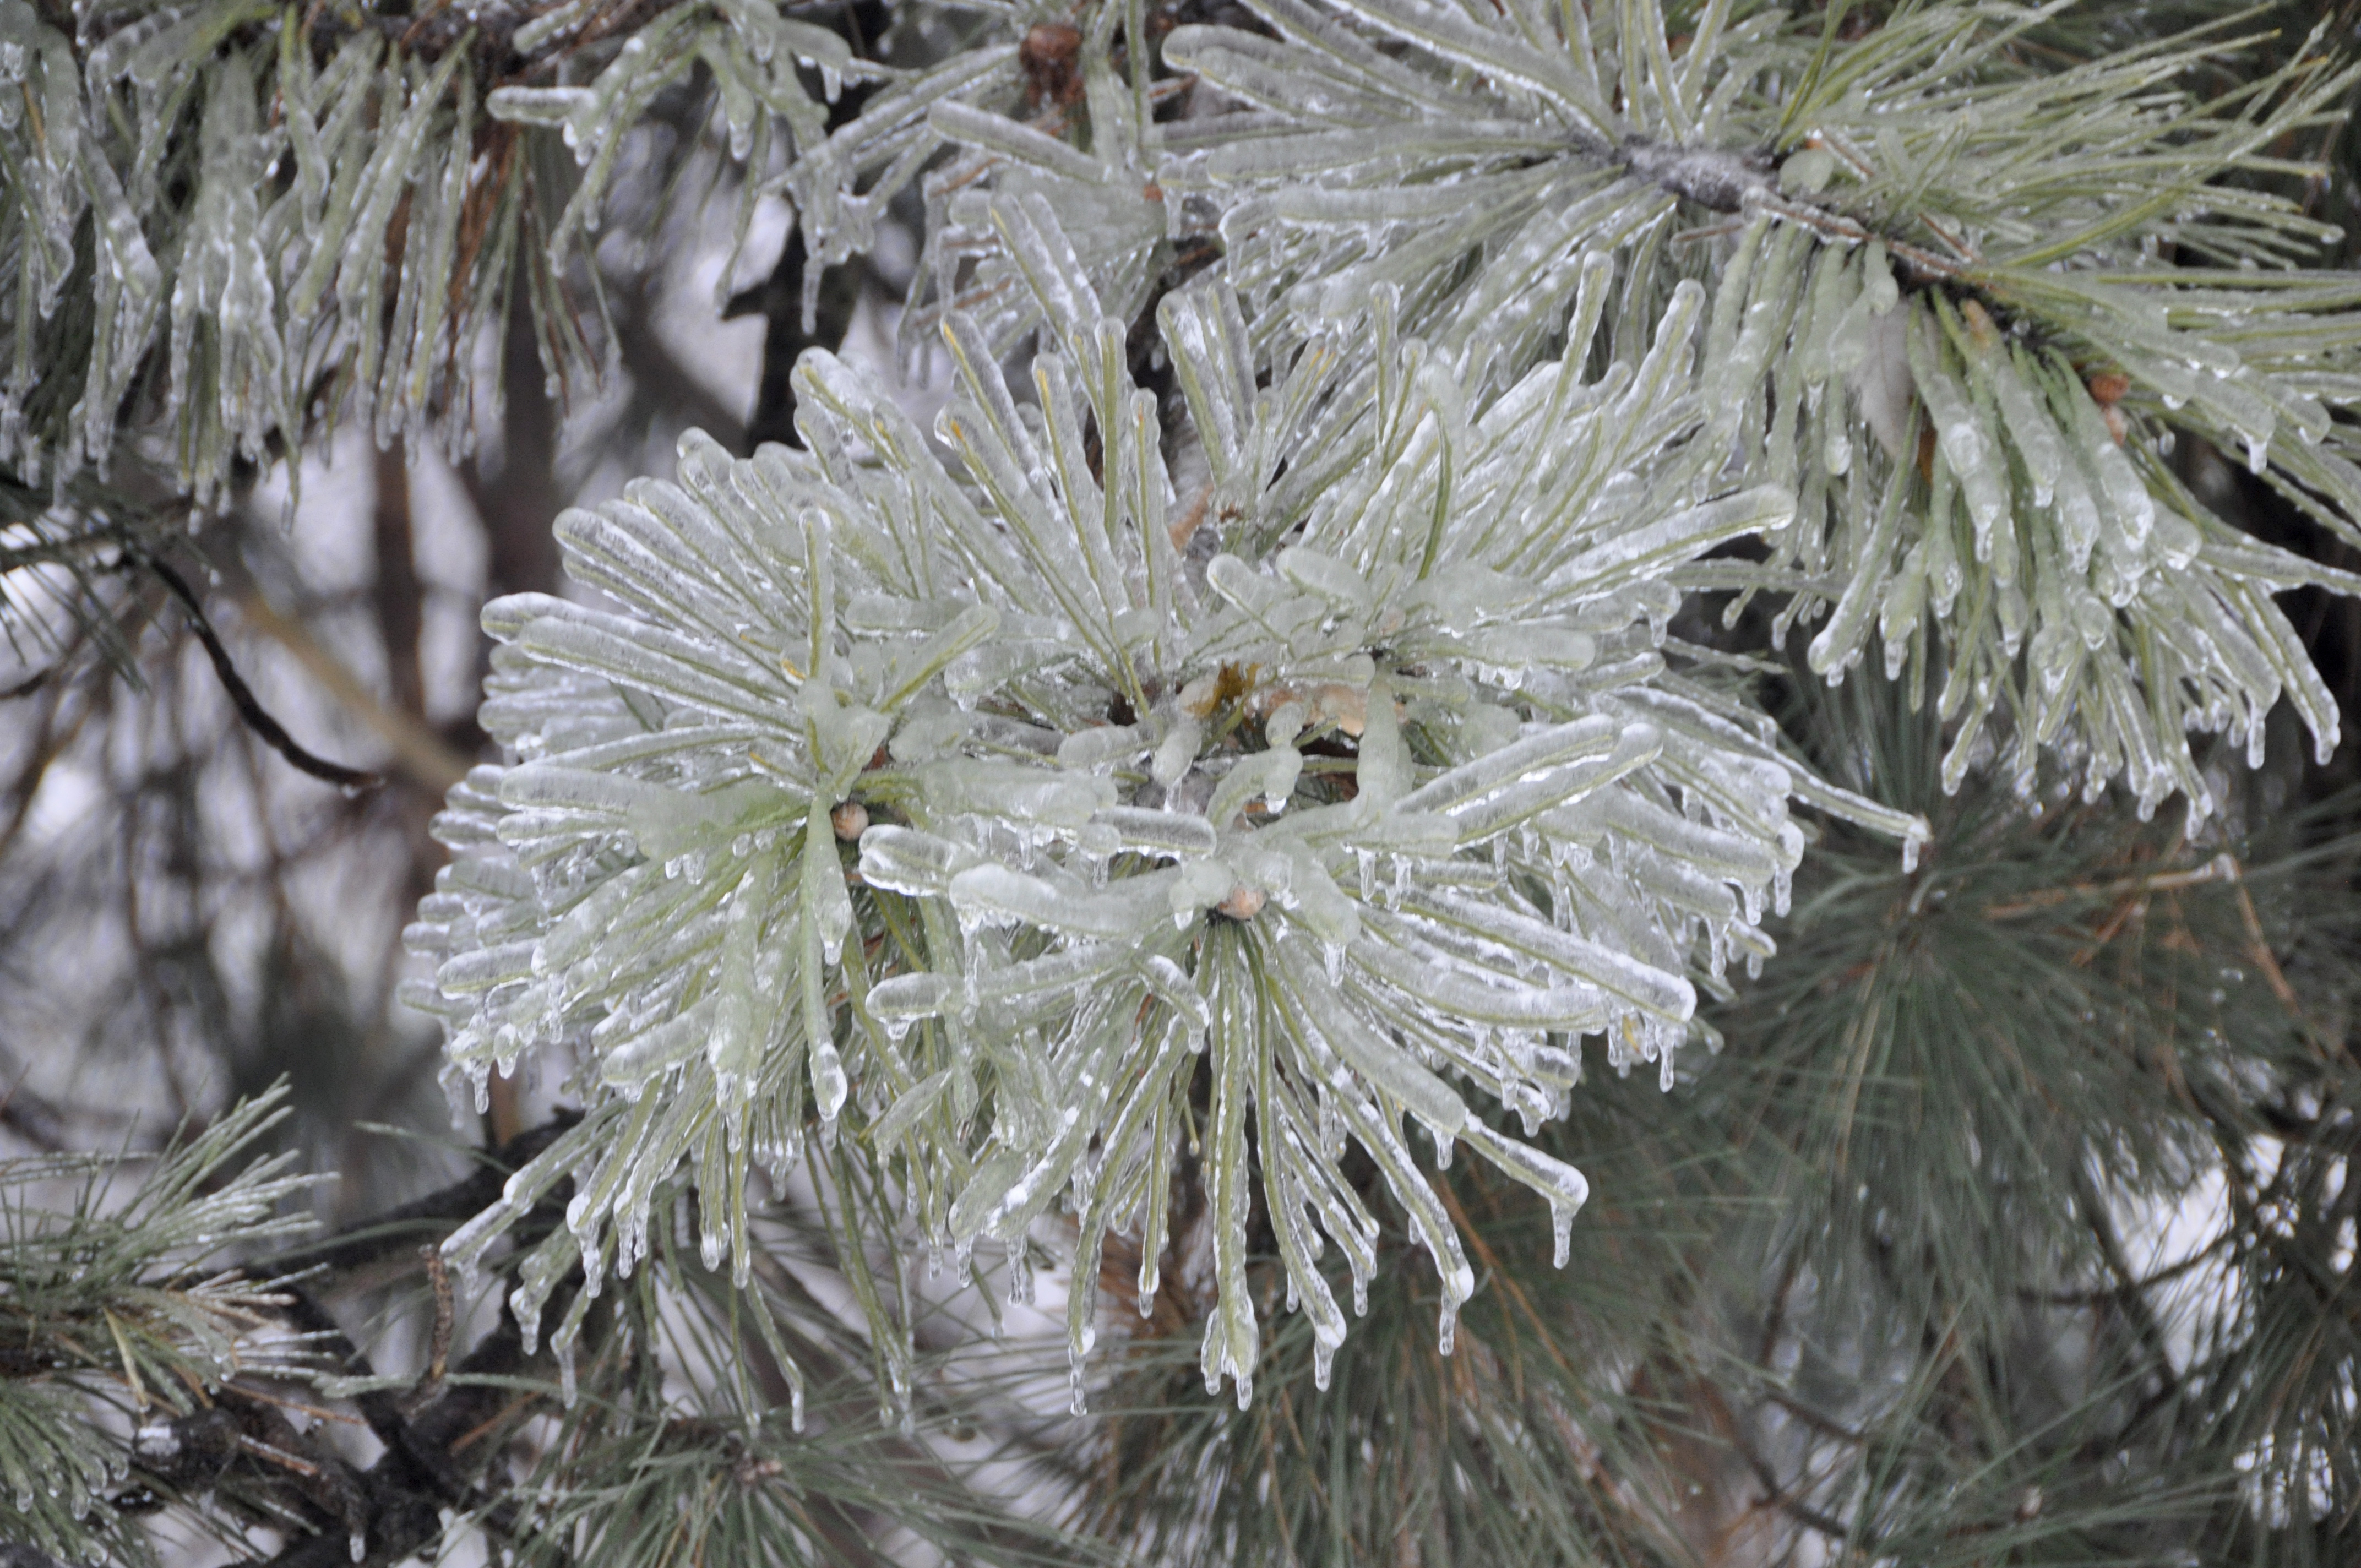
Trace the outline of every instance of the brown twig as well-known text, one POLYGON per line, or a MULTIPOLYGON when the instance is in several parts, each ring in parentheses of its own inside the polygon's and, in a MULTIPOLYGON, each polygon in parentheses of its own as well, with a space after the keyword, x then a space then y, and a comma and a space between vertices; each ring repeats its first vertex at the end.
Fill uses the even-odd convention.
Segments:
POLYGON ((431 1243, 419 1248, 435 1301, 428 1361, 416 1384, 401 1403, 405 1413, 414 1413, 426 1408, 442 1396, 446 1379, 448 1357, 456 1322, 456 1301, 447 1266, 437 1245, 431 1243))
POLYGON ((2018 898, 1987 905, 1982 913, 1988 919, 2009 919, 2072 901, 2110 899, 2173 890, 2216 881, 2238 881, 2238 868, 2234 859, 2225 853, 2192 870, 2155 874, 2104 883, 2081 883, 2042 890, 2018 898))

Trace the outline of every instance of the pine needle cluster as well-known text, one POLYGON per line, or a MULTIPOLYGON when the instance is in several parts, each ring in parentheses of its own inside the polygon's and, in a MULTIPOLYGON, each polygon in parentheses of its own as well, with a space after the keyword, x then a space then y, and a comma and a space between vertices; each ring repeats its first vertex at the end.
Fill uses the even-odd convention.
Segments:
MULTIPOLYGON (((741 453, 693 432, 673 468, 556 523, 573 593, 497 598, 482 729, 503 751, 453 788, 434 831, 451 852, 407 938, 461 1095, 538 1064, 578 1107, 432 1211, 432 1366, 408 1396, 332 1344, 324 1397, 357 1404, 398 1464, 281 1509, 281 1525, 395 1560, 441 1535, 399 1508, 440 1505, 521 1562, 859 1561, 865 1521, 896 1519, 953 1557, 1089 1552, 984 1503, 932 1443, 973 1413, 944 1392, 936 1298, 1062 1269, 1072 1410, 1117 1412, 1029 1455, 1071 1483, 1087 1537, 1152 1562, 2323 1561, 2353 1541, 2355 1407, 2351 803, 2278 810, 2339 747, 2338 700, 2281 595, 2360 590, 2361 299, 2318 206, 2360 73, 2326 22, 2300 37, 2213 8, 1960 1, 1782 8, 1722 0, 1335 0, 913 6, 889 17, 730 0, 381 10, 232 2, 60 12, 0 0, 0 430, 13 574, 152 562, 153 521, 212 510, 344 424, 466 455, 491 419, 514 318, 555 387, 588 385, 613 353, 598 228, 622 185, 729 187, 741 246, 766 198, 788 198, 807 341, 829 277, 910 216, 920 237, 898 322, 906 367, 948 350, 948 403, 923 429, 879 367, 819 346, 793 369, 794 441, 741 453), (2159 1273, 2137 1243, 2176 1212, 2212 1228, 2159 1273), (822 1309, 780 1254, 801 1245, 841 1299, 822 1309), (449 1365, 458 1301, 498 1322, 449 1365)), ((147 1388, 114 1299, 184 1238, 158 1219, 114 1286, 27 1312, 35 1342, 98 1310, 147 1388)), ((158 1345, 191 1343, 250 1286, 139 1297, 158 1345)), ((0 1471, 109 1485, 102 1439, 40 1462, 0 1409, 0 1471)), ((174 1374, 200 1403, 235 1376, 218 1365, 174 1374)), ((60 1522, 44 1551, 116 1550, 60 1522)))

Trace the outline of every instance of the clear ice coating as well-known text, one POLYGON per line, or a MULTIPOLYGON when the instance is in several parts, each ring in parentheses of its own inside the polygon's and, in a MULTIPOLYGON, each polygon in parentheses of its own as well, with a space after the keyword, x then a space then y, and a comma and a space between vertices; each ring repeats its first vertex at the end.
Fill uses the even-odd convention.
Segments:
MULTIPOLYGON (((741 241, 774 152, 817 155, 827 134, 825 106, 845 82, 879 77, 833 30, 736 0, 710 0, 643 26, 568 84, 482 90, 480 56, 307 19, 270 17, 230 39, 218 6, 96 14, 79 6, 72 20, 11 0, 0 9, 0 142, 6 143, 0 211, 18 287, 0 305, 0 339, 14 367, 0 385, 0 458, 33 484, 106 472, 125 443, 145 441, 200 514, 220 497, 231 468, 349 422, 385 444, 401 436, 464 458, 474 446, 483 396, 454 395, 476 345, 510 311, 514 245, 474 242, 514 221, 520 190, 495 178, 486 121, 506 119, 569 146, 583 178, 545 236, 561 273, 596 245, 602 206, 650 104, 694 70, 709 75, 731 157, 750 165, 737 228, 741 241), (59 317, 71 292, 82 344, 30 361, 40 325, 59 317), (131 403, 132 383, 152 363, 157 396, 131 403), (88 219, 90 265, 76 268, 76 236, 88 219)), ((863 197, 882 201, 919 172, 907 149, 928 137, 924 102, 986 88, 970 68, 907 89, 921 107, 838 148, 850 164, 808 156, 798 203, 831 261, 861 227, 863 197)), ((511 42, 522 56, 566 49, 595 9, 571 0, 525 20, 511 42)), ((577 332, 545 334, 558 384, 596 376, 600 345, 577 332)))
MULTIPOLYGON (((1804 849, 1798 804, 1891 835, 1911 872, 1928 830, 1795 768, 1766 721, 1697 675, 1672 622, 1688 585, 1773 590, 1831 682, 1869 658, 1925 675, 1958 734, 1945 782, 1998 753, 2019 697, 2037 743, 2081 744, 2093 789, 2125 775, 2148 809, 2177 789, 2206 801, 2176 722, 2254 737, 2283 693, 2326 735, 2334 716, 2268 593, 2312 569, 2223 536, 2147 473, 2155 406, 2268 466, 2308 461, 2278 422, 2334 440, 2305 399, 2104 285, 2059 271, 2080 335, 2122 361, 2135 401, 2004 321, 1924 289, 1926 262, 1808 203, 1867 167, 1875 127, 1828 127, 1821 167, 1732 192, 1741 218, 1713 285, 1633 286, 1668 190, 1719 165, 1631 156, 1647 178, 1556 185, 1631 134, 1686 144, 1704 132, 1708 105, 1636 95, 1627 128, 1502 19, 1452 24, 1481 65, 1385 5, 1354 3, 1405 47, 1367 90, 1386 104, 1422 70, 1455 95, 1516 91, 1572 126, 1462 189, 1401 181, 1443 123, 1422 108, 1305 190, 1285 106, 1261 138, 1162 161, 1127 94, 1099 82, 1090 151, 994 117, 938 75, 919 120, 959 148, 930 192, 929 272, 979 280, 973 313, 908 312, 906 333, 941 331, 957 384, 930 442, 871 376, 821 353, 796 372, 807 448, 737 460, 692 435, 673 484, 646 484, 563 525, 569 570, 621 610, 520 598, 486 611, 499 641, 484 724, 529 764, 472 775, 441 820, 455 860, 415 931, 463 1074, 561 1035, 579 1042, 604 1131, 569 1154, 579 1193, 566 1234, 593 1282, 641 1255, 654 1182, 686 1158, 792 1164, 815 1117, 822 1160, 871 1134, 916 1234, 967 1264, 980 1239, 1020 1246, 1053 1204, 1140 1241, 1139 1310, 1152 1311, 1176 1152, 1202 1157, 1215 1292, 1202 1369, 1249 1399, 1261 1341, 1243 1264, 1259 1181, 1294 1308, 1314 1319, 1322 1377, 1345 1324, 1315 1261, 1339 1246, 1363 1312, 1379 1223, 1338 1169, 1352 1150, 1373 1164, 1444 1279, 1443 1343, 1475 1282, 1405 1133, 1404 1114, 1536 1190, 1562 1266, 1587 1184, 1471 1108, 1478 1090, 1532 1128, 1569 1102, 1587 1037, 1672 1085, 1703 976, 1761 964, 1804 849), (1187 413, 1180 443, 1131 376, 1127 336, 1157 243, 1220 230, 1224 269, 1162 297, 1154 320, 1187 413), (1420 291, 1384 273, 1404 234, 1443 222, 1482 225, 1464 281, 1420 291), (1021 401, 1000 367, 1038 329, 1021 401), (1209 1116, 1186 1097, 1202 1061, 1213 1082, 1209 1116)), ((823 257, 858 243, 863 171, 892 157, 878 121, 792 165, 785 181, 823 257)), ((1220 84, 1279 65, 1220 28, 1179 28, 1167 53, 1220 84)), ((497 106, 598 146, 603 82, 497 106)))
MULTIPOLYGON (((526 1256, 513 1301, 527 1335, 577 1259, 591 1286, 645 1255, 653 1196, 669 1170, 697 1161, 708 1266, 742 1252, 745 1165, 792 1162, 813 1119, 828 1160, 848 1120, 895 1168, 909 1224, 964 1262, 986 1235, 1017 1252, 1052 1204, 1141 1237, 1140 1310, 1153 1311, 1172 1166, 1188 1130, 1213 1198, 1214 1288, 1203 1372, 1250 1398, 1260 1339, 1243 1270, 1253 1182, 1277 1217, 1291 1303, 1313 1317, 1324 1367, 1348 1323, 1314 1264, 1338 1245, 1364 1312, 1378 1225, 1338 1169, 1354 1146, 1371 1158, 1444 1278, 1444 1343, 1475 1277, 1404 1134, 1408 1111, 1445 1164, 1461 1140, 1547 1204, 1561 1256, 1587 1187, 1579 1174, 1474 1115, 1464 1094, 1481 1084, 1532 1128, 1567 1103, 1586 1034, 1669 1069, 1697 1001, 1686 970, 1769 950, 1756 927, 1801 856, 1796 797, 1907 840, 1924 827, 1799 774, 1766 727, 1673 671, 1657 650, 1676 571, 1729 540, 1790 527, 1792 493, 1651 482, 1695 406, 1685 356, 1664 346, 1583 392, 1584 341, 1486 406, 1414 341, 1393 342, 1374 381, 1341 382, 1345 346, 1371 326, 1349 316, 1260 389, 1237 299, 1211 281, 1168 297, 1159 320, 1192 419, 1220 437, 1210 565, 1191 566, 1165 519, 1186 506, 1128 378, 1124 338, 1038 195, 983 209, 1050 328, 1038 411, 1018 409, 972 323, 948 325, 960 387, 941 419, 966 490, 870 377, 823 354, 797 371, 811 448, 733 460, 698 434, 684 439, 677 483, 648 483, 560 525, 569 569, 621 609, 521 595, 487 609, 498 650, 484 721, 525 762, 471 773, 437 823, 455 857, 411 938, 432 956, 455 1069, 469 1076, 555 1033, 577 1040, 598 1120, 452 1245, 472 1261, 556 1179, 575 1177, 567 1228, 526 1256), (1181 1103, 1201 1052, 1216 1086, 1209 1124, 1181 1103), (1558 460, 1613 433, 1631 455, 1608 465, 1558 460), (1323 464, 1366 442, 1377 455, 1319 484, 1323 464)), ((1668 336, 1703 308, 1692 286, 1674 297, 1668 336)), ((1078 1400, 1090 1325, 1069 1315, 1078 1400)))

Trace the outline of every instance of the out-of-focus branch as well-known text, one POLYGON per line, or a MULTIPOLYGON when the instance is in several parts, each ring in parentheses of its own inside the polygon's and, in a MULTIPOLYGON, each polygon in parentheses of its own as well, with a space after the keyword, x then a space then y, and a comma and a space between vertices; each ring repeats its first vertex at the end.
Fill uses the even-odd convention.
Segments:
POLYGON ((378 775, 322 759, 300 745, 264 707, 236 667, 192 588, 172 566, 149 556, 143 562, 181 604, 224 689, 245 725, 289 763, 311 776, 349 789, 370 789, 382 782, 378 775))
POLYGON ((558 510, 554 469, 557 445, 557 411, 544 386, 531 314, 518 309, 510 314, 502 356, 502 410, 496 465, 473 456, 457 470, 485 532, 488 553, 486 596, 555 589, 559 576, 558 553, 552 527, 558 510))
POLYGON ((817 321, 811 332, 805 331, 802 304, 807 261, 801 228, 791 231, 773 272, 763 283, 731 297, 722 313, 725 320, 760 314, 767 321, 762 375, 754 405, 742 427, 745 449, 774 442, 798 447, 803 444, 794 423, 796 401, 790 375, 804 349, 817 346, 833 350, 842 345, 868 271, 860 258, 826 269, 822 276, 817 321))
POLYGON ((378 455, 374 468, 376 489, 371 517, 375 564, 374 600, 379 633, 385 652, 391 707, 423 724, 425 713, 424 686, 420 647, 423 629, 423 587, 416 568, 407 444, 398 441, 378 455))
POLYGON ((470 763, 419 718, 387 704, 314 637, 307 626, 278 610, 256 585, 248 584, 236 601, 250 625, 291 652, 311 676, 390 749, 395 768, 416 784, 439 794, 463 779, 470 763))
MULTIPOLYGON (((437 1293, 436 1346, 428 1375, 405 1398, 381 1388, 361 1393, 355 1402, 385 1452, 364 1472, 306 1439, 236 1386, 223 1389, 212 1406, 172 1420, 149 1445, 154 1458, 141 1466, 181 1490, 214 1486, 237 1463, 236 1485, 266 1488, 287 1524, 311 1523, 312 1532, 292 1541, 270 1562, 290 1567, 399 1561, 439 1540, 446 1508, 470 1509, 484 1502, 477 1476, 500 1445, 472 1446, 484 1429, 518 1406, 513 1389, 479 1382, 512 1378, 530 1367, 516 1323, 507 1317, 444 1377, 453 1304, 446 1284, 437 1293), (205 1428, 226 1422, 257 1442, 204 1444, 205 1428), (218 1451, 214 1462, 191 1469, 188 1455, 218 1451)), ((247 1266, 247 1277, 269 1288, 287 1321, 346 1376, 372 1377, 370 1360, 320 1303, 318 1290, 353 1283, 359 1273, 402 1254, 415 1266, 419 1234, 439 1237, 496 1199, 510 1173, 545 1148, 574 1122, 563 1115, 485 1155, 483 1166, 457 1183, 328 1237, 247 1266)), ((143 1486, 125 1496, 145 1502, 143 1486)))
POLYGON ((643 298, 640 309, 618 314, 614 325, 616 346, 625 373, 631 381, 636 400, 665 422, 701 428, 730 448, 741 449, 748 440, 743 422, 699 382, 655 332, 647 318, 648 301, 643 298))

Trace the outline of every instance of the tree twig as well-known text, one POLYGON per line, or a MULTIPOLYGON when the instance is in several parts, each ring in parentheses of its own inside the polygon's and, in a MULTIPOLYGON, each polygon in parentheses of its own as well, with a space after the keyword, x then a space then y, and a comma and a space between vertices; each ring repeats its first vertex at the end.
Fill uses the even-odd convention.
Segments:
POLYGON ((137 559, 160 581, 181 605, 213 666, 217 678, 247 728, 292 766, 313 778, 353 791, 374 789, 383 782, 379 775, 324 760, 298 744, 277 719, 265 709, 237 669, 188 582, 169 563, 142 552, 137 559))
POLYGON ((428 1361, 414 1387, 401 1403, 405 1413, 415 1413, 431 1406, 444 1392, 456 1320, 456 1301, 448 1270, 438 1245, 431 1243, 421 1247, 420 1252, 435 1301, 428 1361))
POLYGON ((465 776, 470 762, 415 714, 382 700, 313 635, 304 623, 280 611, 253 586, 237 597, 239 608, 253 628, 282 645, 304 668, 306 672, 392 750, 391 764, 416 784, 439 795, 465 776))

